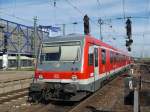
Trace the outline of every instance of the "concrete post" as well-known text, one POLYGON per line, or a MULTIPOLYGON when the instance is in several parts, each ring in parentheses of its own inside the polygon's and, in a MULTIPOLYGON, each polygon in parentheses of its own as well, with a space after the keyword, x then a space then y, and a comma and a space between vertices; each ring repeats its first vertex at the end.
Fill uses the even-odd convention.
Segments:
POLYGON ((134 91, 134 112, 140 112, 139 107, 139 93, 137 88, 135 88, 134 91))

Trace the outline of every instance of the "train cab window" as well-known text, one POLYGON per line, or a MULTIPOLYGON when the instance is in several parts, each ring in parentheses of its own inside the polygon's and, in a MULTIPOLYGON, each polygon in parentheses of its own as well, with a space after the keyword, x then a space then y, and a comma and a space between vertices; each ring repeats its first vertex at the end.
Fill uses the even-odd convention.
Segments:
POLYGON ((43 44, 40 56, 40 61, 44 63, 55 61, 68 62, 79 62, 81 57, 81 51, 80 42, 71 43, 71 42, 62 42, 57 43, 45 43, 43 44))
POLYGON ((102 64, 105 64, 106 62, 106 50, 104 49, 102 49, 102 64))
POLYGON ((99 66, 98 65, 98 49, 96 47, 94 50, 94 56, 95 60, 94 58, 95 62, 95 67, 99 66))
POLYGON ((60 59, 60 54, 61 54, 60 47, 59 46, 52 46, 52 47, 43 47, 42 52, 43 54, 41 56, 42 59, 44 59, 45 61, 58 61, 60 59), (42 56, 43 55, 43 56, 42 56))
POLYGON ((92 45, 89 49, 88 54, 88 65, 93 65, 94 61, 93 58, 94 60, 94 54, 93 56, 94 51, 92 45))

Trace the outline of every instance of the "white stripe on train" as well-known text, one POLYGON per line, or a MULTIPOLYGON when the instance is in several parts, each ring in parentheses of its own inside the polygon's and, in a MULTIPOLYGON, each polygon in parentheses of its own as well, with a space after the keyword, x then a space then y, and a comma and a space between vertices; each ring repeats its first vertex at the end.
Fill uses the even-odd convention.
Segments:
POLYGON ((95 81, 105 77, 108 75, 110 75, 110 74, 119 72, 120 70, 129 66, 130 65, 125 65, 125 66, 115 69, 111 70, 109 73, 105 73, 97 75, 95 76, 97 77, 93 77, 86 79, 79 79, 75 81, 74 81, 71 79, 46 79, 38 80, 36 81, 43 82, 53 82, 68 83, 76 83, 80 84, 85 85, 89 84, 95 81))

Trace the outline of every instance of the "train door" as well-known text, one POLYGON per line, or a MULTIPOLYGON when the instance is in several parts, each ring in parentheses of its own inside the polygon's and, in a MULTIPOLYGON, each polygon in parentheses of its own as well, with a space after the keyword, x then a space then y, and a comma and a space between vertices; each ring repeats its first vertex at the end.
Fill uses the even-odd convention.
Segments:
POLYGON ((104 74, 106 71, 106 49, 101 49, 101 58, 102 56, 101 61, 102 61, 101 64, 102 62, 101 67, 101 71, 103 75, 104 75, 104 74))
POLYGON ((92 45, 94 46, 90 46, 89 49, 89 65, 92 65, 93 71, 92 70, 93 76, 92 75, 93 79, 93 82, 91 86, 91 91, 94 91, 98 89, 99 88, 99 84, 97 80, 98 80, 99 74, 99 64, 98 60, 99 62, 98 53, 98 46, 92 45))
POLYGON ((97 90, 99 87, 99 79, 98 81, 99 73, 99 61, 98 50, 98 46, 94 46, 94 90, 97 90))
POLYGON ((98 48, 96 46, 94 49, 94 72, 95 76, 99 74, 99 68, 98 59, 99 61, 98 56, 98 48))

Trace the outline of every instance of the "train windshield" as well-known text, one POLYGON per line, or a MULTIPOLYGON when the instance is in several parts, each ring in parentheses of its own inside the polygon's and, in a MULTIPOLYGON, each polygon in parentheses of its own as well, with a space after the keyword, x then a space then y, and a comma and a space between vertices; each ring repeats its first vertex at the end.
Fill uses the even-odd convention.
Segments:
POLYGON ((57 43, 44 43, 42 47, 41 52, 40 61, 42 62, 57 61, 71 61, 76 62, 74 61, 79 61, 81 56, 80 57, 81 53, 80 42, 59 42, 57 43))

